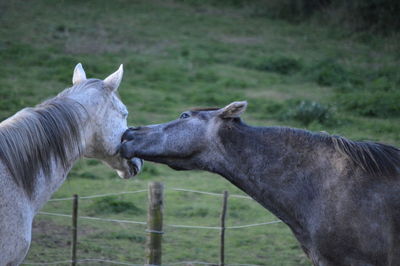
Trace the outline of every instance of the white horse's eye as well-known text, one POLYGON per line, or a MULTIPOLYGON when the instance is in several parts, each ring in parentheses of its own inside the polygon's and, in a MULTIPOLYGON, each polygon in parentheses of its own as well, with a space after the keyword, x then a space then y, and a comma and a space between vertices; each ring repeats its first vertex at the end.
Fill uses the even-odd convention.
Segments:
POLYGON ((128 117, 128 113, 126 112, 125 114, 125 112, 122 114, 123 118, 127 118, 128 117))
POLYGON ((186 113, 182 113, 180 116, 180 120, 181 119, 189 118, 191 116, 189 114, 185 112, 186 113))

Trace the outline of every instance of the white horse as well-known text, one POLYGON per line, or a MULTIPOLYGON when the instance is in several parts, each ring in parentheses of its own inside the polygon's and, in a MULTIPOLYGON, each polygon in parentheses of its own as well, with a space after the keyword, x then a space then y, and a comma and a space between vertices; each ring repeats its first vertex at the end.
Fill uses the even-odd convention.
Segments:
POLYGON ((120 157, 118 151, 122 134, 127 128, 127 121, 128 111, 116 93, 123 75, 122 64, 119 69, 104 80, 88 79, 80 63, 75 68, 73 76, 73 86, 65 90, 55 97, 33 108, 26 108, 11 117, 0 123, 0 266, 10 266, 19 265, 25 257, 30 246, 32 222, 35 215, 42 206, 49 200, 51 196, 64 182, 70 169, 80 157, 95 158, 101 160, 116 170, 121 177, 128 178, 137 174, 142 166, 142 161, 136 158, 128 161, 120 157))

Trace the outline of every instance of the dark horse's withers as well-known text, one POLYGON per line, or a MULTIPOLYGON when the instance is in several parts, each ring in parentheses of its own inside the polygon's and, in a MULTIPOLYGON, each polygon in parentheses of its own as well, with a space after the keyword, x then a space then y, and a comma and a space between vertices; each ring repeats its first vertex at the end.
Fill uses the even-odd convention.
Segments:
POLYGON ((132 128, 125 132, 121 149, 121 155, 127 158, 138 157, 147 160, 166 164, 175 169, 189 170, 200 169, 220 174, 244 191, 277 216, 289 226, 315 265, 400 265, 400 150, 391 146, 370 142, 355 142, 344 138, 321 133, 313 133, 303 130, 278 127, 252 127, 242 123, 239 117, 247 106, 247 102, 235 102, 221 109, 194 110, 183 113, 179 119, 163 124, 132 128))

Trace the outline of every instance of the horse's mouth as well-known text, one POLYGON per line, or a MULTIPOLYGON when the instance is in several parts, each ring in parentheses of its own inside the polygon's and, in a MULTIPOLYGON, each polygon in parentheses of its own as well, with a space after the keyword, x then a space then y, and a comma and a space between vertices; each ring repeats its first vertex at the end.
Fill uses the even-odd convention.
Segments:
POLYGON ((132 177, 137 175, 140 171, 143 165, 143 160, 135 157, 127 160, 129 168, 130 174, 132 177))

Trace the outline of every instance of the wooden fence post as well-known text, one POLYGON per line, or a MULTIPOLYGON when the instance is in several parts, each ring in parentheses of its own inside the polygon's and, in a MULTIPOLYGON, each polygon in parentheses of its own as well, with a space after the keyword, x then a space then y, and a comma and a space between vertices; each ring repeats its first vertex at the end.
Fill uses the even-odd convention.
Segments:
POLYGON ((220 266, 224 266, 225 264, 225 222, 227 206, 228 195, 228 191, 224 191, 223 196, 223 203, 221 215, 221 223, 220 242, 220 266))
POLYGON ((71 264, 72 266, 76 266, 77 264, 77 258, 76 254, 77 248, 77 228, 78 208, 78 195, 74 194, 76 195, 73 195, 73 203, 72 222, 72 233, 71 252, 71 264))
POLYGON ((148 209, 148 216, 147 221, 148 227, 147 231, 148 233, 147 237, 146 254, 146 265, 161 265, 162 249, 163 220, 163 184, 159 182, 150 182, 149 185, 149 191, 148 198, 149 202, 148 209))

